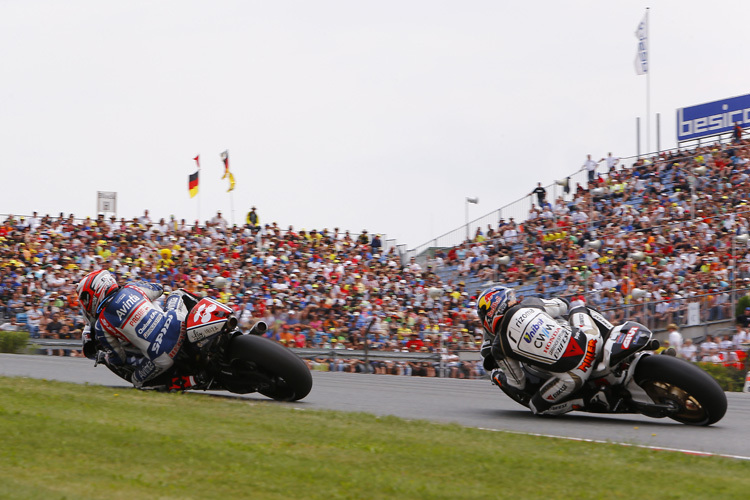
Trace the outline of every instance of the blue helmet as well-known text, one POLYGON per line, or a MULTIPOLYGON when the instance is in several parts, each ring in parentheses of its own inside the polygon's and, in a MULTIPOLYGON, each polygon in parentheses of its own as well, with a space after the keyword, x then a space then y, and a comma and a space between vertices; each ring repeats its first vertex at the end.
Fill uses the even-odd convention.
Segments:
POLYGON ((503 286, 494 286, 483 291, 478 298, 477 303, 477 313, 483 327, 489 332, 494 334, 495 328, 509 308, 518 303, 514 289, 503 286))

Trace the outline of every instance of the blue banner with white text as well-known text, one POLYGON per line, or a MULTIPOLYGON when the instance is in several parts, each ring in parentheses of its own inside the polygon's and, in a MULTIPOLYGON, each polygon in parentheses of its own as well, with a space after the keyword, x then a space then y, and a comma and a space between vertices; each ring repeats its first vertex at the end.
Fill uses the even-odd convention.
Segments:
POLYGON ((736 122, 743 128, 750 127, 750 94, 742 96, 734 97, 694 106, 677 109, 677 142, 717 135, 722 133, 731 132, 736 122))

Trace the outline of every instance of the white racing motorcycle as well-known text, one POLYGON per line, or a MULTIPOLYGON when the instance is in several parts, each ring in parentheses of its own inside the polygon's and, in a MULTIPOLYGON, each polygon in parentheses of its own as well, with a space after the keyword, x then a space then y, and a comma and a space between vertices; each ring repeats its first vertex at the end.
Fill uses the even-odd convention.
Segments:
MULTIPOLYGON (((576 397, 582 397, 587 403, 580 411, 595 413, 635 413, 655 418, 667 417, 685 424, 705 426, 718 422, 725 414, 727 407, 726 395, 717 382, 708 374, 695 365, 670 355, 656 355, 652 352, 660 346, 650 330, 641 324, 629 321, 614 330, 605 341, 602 353, 595 362, 595 369, 576 397)), ((525 391, 515 392, 504 385, 500 388, 511 398, 528 408, 531 398, 549 377, 548 373, 535 367, 524 364, 523 368, 527 377, 527 385, 525 391)))

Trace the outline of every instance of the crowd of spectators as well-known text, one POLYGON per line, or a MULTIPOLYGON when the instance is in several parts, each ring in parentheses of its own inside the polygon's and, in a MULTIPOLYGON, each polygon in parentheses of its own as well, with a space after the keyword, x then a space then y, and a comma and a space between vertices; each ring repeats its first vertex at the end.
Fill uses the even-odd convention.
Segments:
POLYGON ((679 329, 678 325, 672 323, 667 326, 668 335, 666 339, 662 341, 660 347, 657 352, 662 353, 663 351, 691 362, 704 362, 718 364, 744 370, 747 359, 748 344, 750 337, 747 328, 738 323, 730 331, 725 329, 724 334, 714 335, 707 335, 698 343, 694 342, 692 338, 685 338, 679 329))
POLYGON ((578 184, 570 194, 548 201, 540 192, 525 221, 502 220, 454 248, 440 250, 429 260, 404 262, 395 248, 385 249, 379 235, 327 229, 283 229, 276 224, 232 226, 219 214, 202 224, 187 224, 185 220, 151 220, 147 210, 138 218, 53 216, 7 216, 0 229, 0 316, 7 318, 1 329, 26 328, 33 337, 79 338, 83 322, 73 288, 83 275, 99 267, 111 270, 121 283, 137 279, 159 283, 168 289, 183 288, 230 304, 245 329, 261 318, 269 324, 268 336, 286 346, 340 351, 342 356, 310 358, 313 369, 434 376, 476 377, 484 374, 478 362, 462 360, 456 353, 478 349, 482 333, 474 312, 476 290, 466 289, 465 280, 474 278, 483 284, 501 282, 518 287, 522 295, 563 296, 599 307, 616 323, 631 318, 656 329, 689 324, 692 303, 702 323, 734 317, 732 307, 750 284, 750 252, 747 241, 736 238, 749 233, 750 185, 750 144, 739 140, 739 144, 703 146, 690 151, 665 152, 618 169, 615 161, 605 174, 596 173, 585 187, 578 184), (347 349, 413 353, 418 360, 373 360, 368 363, 346 358, 347 349))
MULTIPOLYGON (((684 326, 741 319, 750 286, 750 200, 750 142, 737 140, 730 144, 698 147, 690 151, 665 152, 650 158, 637 159, 632 166, 617 169, 614 159, 606 161, 610 166, 606 173, 596 173, 585 187, 578 183, 569 197, 561 196, 549 202, 539 186, 531 194, 529 216, 523 221, 501 220, 497 227, 477 228, 474 238, 457 247, 437 252, 433 263, 440 268, 447 267, 463 278, 510 284, 528 296, 563 296, 604 310, 615 324, 630 318, 658 331, 673 323, 684 326)), ((735 350, 747 350, 747 341, 728 350, 729 343, 724 339, 713 348, 711 338, 706 338, 707 346, 717 352, 710 356, 701 349, 690 359, 726 362, 735 350)))
MULTIPOLYGON (((458 361, 455 350, 478 350, 480 340, 471 298, 459 285, 447 287, 430 268, 423 269, 415 260, 403 266, 395 249, 384 250, 380 236, 339 230, 297 230, 290 226, 283 230, 275 223, 259 228, 229 225, 220 214, 203 224, 189 225, 184 221, 152 221, 147 211, 140 217, 130 219, 100 216, 78 220, 73 215, 16 217, 8 216, 0 228, 0 313, 6 320, 1 329, 28 329, 33 337, 71 339, 80 337, 83 322, 74 287, 84 274, 101 267, 112 271, 120 283, 139 280, 161 283, 167 291, 181 287, 197 294, 211 296, 232 306, 242 328, 262 319, 269 325, 267 336, 289 347, 327 349, 343 352, 328 362, 327 368, 332 370, 433 375, 442 364, 445 373, 456 377, 477 376, 477 363, 458 361), (349 363, 343 351, 366 349, 417 353, 427 360, 398 362, 374 361, 366 365, 349 363)), ((311 359, 310 364, 321 370, 320 359, 311 359)), ((81 355, 75 349, 69 355, 81 355)))
POLYGON ((748 235, 750 202, 750 145, 743 143, 700 147, 692 151, 666 152, 649 159, 639 159, 632 166, 596 175, 588 186, 577 185, 570 197, 532 205, 527 219, 521 222, 501 220, 497 227, 478 228, 474 240, 436 255, 438 265, 451 267, 462 277, 478 277, 480 281, 501 281, 525 287, 526 295, 578 297, 603 310, 610 310, 614 320, 635 319, 656 329, 663 329, 669 323, 687 324, 689 303, 698 303, 699 322, 726 320, 737 314, 731 307, 731 291, 736 288, 743 294, 750 285, 750 252, 744 235, 748 235))

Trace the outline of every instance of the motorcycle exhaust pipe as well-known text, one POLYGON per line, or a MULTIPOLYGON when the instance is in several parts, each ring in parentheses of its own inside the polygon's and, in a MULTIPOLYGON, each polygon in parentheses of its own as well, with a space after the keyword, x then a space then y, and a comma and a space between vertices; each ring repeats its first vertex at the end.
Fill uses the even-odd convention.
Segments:
POLYGON ((248 333, 250 334, 257 335, 261 335, 265 334, 268 329, 267 323, 263 321, 259 321, 253 325, 250 329, 248 333))

